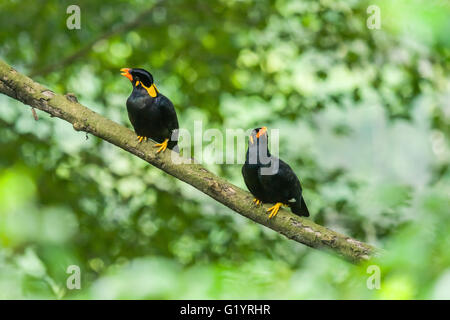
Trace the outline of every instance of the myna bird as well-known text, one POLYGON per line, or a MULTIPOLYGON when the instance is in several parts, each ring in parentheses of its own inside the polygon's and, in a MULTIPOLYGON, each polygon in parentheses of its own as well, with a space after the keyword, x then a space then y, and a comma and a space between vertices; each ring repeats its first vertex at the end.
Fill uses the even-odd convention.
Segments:
POLYGON ((283 161, 271 155, 268 146, 268 136, 266 127, 254 129, 249 137, 249 146, 246 155, 246 160, 242 168, 242 173, 245 183, 249 190, 255 198, 253 201, 258 205, 262 203, 274 203, 274 205, 267 210, 270 212, 269 218, 275 217, 281 206, 289 206, 294 214, 309 217, 309 212, 305 202, 302 196, 302 188, 299 180, 290 166, 283 161), (274 164, 278 161, 278 165, 274 164))
POLYGON ((156 147, 159 147, 157 153, 167 150, 166 148, 172 149, 176 146, 178 138, 178 131, 179 125, 175 109, 171 101, 157 90, 153 80, 153 76, 146 70, 137 68, 133 69, 129 68, 122 68, 121 74, 129 79, 133 85, 133 90, 126 103, 129 118, 137 135, 139 142, 145 141, 150 138, 157 142, 156 147), (175 136, 171 135, 175 130, 175 136))

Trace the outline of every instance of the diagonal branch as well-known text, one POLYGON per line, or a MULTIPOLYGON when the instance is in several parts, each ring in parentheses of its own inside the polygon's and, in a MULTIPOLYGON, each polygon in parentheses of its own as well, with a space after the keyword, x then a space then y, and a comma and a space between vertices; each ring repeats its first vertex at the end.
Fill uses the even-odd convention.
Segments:
POLYGON ((313 248, 329 250, 353 262, 358 262, 366 260, 381 253, 379 249, 319 225, 308 219, 299 217, 285 210, 281 210, 275 218, 269 220, 266 213, 267 206, 257 208, 253 204, 251 194, 243 190, 210 172, 199 164, 192 163, 186 164, 177 164, 172 160, 181 157, 176 153, 168 151, 162 154, 156 154, 153 142, 138 144, 134 132, 98 114, 78 103, 75 99, 55 93, 29 78, 21 74, 0 59, 0 92, 28 105, 41 110, 72 124, 75 130, 87 132, 111 143, 133 154, 178 179, 187 183, 238 213, 256 222, 274 230, 293 240, 313 248))

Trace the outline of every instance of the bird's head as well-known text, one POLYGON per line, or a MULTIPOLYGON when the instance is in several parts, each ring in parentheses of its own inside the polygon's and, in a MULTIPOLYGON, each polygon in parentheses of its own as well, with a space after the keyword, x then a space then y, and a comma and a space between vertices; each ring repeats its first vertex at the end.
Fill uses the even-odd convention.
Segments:
POLYGON ((121 71, 121 75, 126 77, 131 81, 134 88, 141 88, 141 87, 146 89, 150 96, 155 97, 158 92, 154 84, 153 77, 151 73, 143 69, 137 68, 123 68, 119 71, 121 71))
POLYGON ((256 143, 259 139, 263 138, 267 141, 268 136, 267 129, 266 127, 262 127, 260 128, 256 128, 254 129, 249 137, 249 141, 251 145, 252 144, 256 143))

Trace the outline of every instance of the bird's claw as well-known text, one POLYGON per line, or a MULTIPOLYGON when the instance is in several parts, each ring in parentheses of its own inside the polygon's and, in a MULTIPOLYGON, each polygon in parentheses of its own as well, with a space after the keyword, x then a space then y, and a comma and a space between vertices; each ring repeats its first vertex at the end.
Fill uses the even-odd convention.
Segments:
POLYGON ((253 201, 258 207, 261 203, 262 205, 262 201, 256 198, 255 199, 254 197, 253 201))
POLYGON ((137 136, 137 141, 138 139, 140 144, 142 141, 147 141, 147 137, 143 136, 137 136))
POLYGON ((154 147, 159 147, 159 149, 155 152, 158 153, 162 151, 164 152, 167 148, 169 139, 165 139, 164 142, 156 144, 155 145, 154 147))
POLYGON ((268 209, 267 212, 270 212, 269 219, 270 219, 276 216, 281 206, 285 205, 284 204, 280 202, 277 203, 273 206, 268 209))

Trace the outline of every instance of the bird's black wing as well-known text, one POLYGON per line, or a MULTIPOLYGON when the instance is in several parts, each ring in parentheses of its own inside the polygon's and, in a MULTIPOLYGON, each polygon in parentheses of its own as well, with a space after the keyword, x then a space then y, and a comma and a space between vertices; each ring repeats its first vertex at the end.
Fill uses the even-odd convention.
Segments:
POLYGON ((160 94, 159 98, 160 100, 158 104, 160 109, 162 117, 164 123, 163 124, 167 130, 167 138, 170 140, 168 145, 171 150, 177 144, 178 136, 178 132, 175 132, 176 135, 172 137, 173 131, 179 129, 179 125, 177 116, 176 111, 172 103, 168 98, 161 94, 160 94))
POLYGON ((270 175, 264 175, 262 170, 263 168, 260 169, 258 176, 265 191, 265 194, 270 195, 272 202, 281 202, 289 204, 293 213, 300 215, 309 216, 309 213, 305 203, 302 197, 302 190, 300 182, 298 178, 290 166, 282 160, 272 156, 272 160, 278 160, 278 170, 273 169, 270 175))
POLYGON ((275 166, 274 169, 269 172, 272 174, 264 174, 263 168, 260 169, 258 176, 264 189, 267 194, 272 194, 274 198, 277 198, 276 201, 286 201, 290 200, 295 197, 301 195, 301 186, 299 181, 297 177, 291 167, 282 160, 272 156, 272 161, 278 161, 278 170, 275 166))
POLYGON ((165 96, 161 94, 160 97, 159 106, 161 110, 161 112, 165 120, 165 124, 168 130, 171 132, 175 129, 178 129, 179 127, 177 116, 175 109, 171 101, 165 96))

